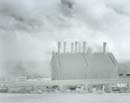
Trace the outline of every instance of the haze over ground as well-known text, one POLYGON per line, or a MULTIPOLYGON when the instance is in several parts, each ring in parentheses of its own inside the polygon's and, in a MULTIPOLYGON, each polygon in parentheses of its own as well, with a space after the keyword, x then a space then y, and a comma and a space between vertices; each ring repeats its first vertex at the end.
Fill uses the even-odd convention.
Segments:
POLYGON ((130 61, 130 47, 129 49, 130 42, 129 38, 130 38, 130 0, 90 0, 70 0, 74 4, 73 8, 69 8, 65 7, 61 4, 60 0, 20 0, 0 0, 0 77, 14 77, 25 74, 41 74, 45 76, 50 76, 50 68, 49 64, 51 56, 51 51, 56 49, 56 41, 61 41, 65 40, 70 41, 76 40, 80 41, 84 41, 84 40, 88 42, 88 46, 93 46, 93 49, 96 50, 101 51, 101 46, 103 41, 107 42, 109 47, 109 51, 113 52, 119 62, 130 61))

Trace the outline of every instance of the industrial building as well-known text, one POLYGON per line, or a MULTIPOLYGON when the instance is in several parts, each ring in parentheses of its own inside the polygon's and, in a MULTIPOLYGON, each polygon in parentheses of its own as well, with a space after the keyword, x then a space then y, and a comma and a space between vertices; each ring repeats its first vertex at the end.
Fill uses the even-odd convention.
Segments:
POLYGON ((6 82, 4 81, 0 83, 0 92, 17 93, 33 93, 54 92, 69 92, 74 92, 87 93, 100 92, 110 93, 114 92, 123 93, 130 93, 130 72, 129 68, 125 67, 121 67, 116 60, 113 54, 112 53, 107 51, 106 48, 107 44, 105 41, 103 44, 102 51, 100 52, 92 52, 88 51, 88 47, 86 42, 78 43, 80 42, 75 42, 71 43, 69 47, 69 51, 67 51, 67 42, 58 42, 57 51, 52 53, 51 66, 51 76, 52 80, 46 80, 40 81, 42 80, 30 81, 29 80, 23 81, 10 81, 6 82))
POLYGON ((70 52, 66 52, 67 45, 66 42, 60 43, 62 42, 58 42, 58 52, 54 53, 53 54, 51 62, 52 70, 52 80, 76 80, 93 79, 117 79, 118 77, 118 64, 115 58, 112 53, 106 51, 106 45, 107 45, 104 41, 103 45, 103 49, 102 52, 90 53, 87 52, 87 49, 86 42, 83 42, 82 44, 78 42, 71 43, 71 47, 70 52), (60 49, 64 48, 63 49, 63 50, 60 49))

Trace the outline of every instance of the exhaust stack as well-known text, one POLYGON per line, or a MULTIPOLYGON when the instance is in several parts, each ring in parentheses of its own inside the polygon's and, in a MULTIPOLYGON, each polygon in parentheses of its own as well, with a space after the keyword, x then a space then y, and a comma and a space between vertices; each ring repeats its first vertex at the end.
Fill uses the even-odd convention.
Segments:
POLYGON ((58 55, 61 51, 61 42, 58 42, 58 55))
POLYGON ((83 45, 83 53, 87 52, 86 51, 86 42, 84 40, 83 45))
POLYGON ((81 50, 81 43, 78 43, 79 47, 79 51, 78 51, 80 54, 81 50))
POLYGON ((78 42, 76 40, 75 45, 75 53, 77 53, 78 46, 78 42))
POLYGON ((66 43, 65 40, 63 44, 64 46, 64 50, 63 50, 65 54, 66 52, 66 43))
POLYGON ((75 52, 74 51, 74 45, 75 44, 71 43, 71 53, 75 52))
POLYGON ((107 43, 105 42, 103 42, 103 53, 106 53, 106 49, 107 43))

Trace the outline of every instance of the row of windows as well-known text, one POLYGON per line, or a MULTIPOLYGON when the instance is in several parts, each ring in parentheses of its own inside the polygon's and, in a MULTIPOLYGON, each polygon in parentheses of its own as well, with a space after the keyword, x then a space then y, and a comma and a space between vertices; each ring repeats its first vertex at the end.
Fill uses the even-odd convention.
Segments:
POLYGON ((119 74, 119 76, 130 76, 130 74, 124 74, 126 75, 122 74, 119 74))

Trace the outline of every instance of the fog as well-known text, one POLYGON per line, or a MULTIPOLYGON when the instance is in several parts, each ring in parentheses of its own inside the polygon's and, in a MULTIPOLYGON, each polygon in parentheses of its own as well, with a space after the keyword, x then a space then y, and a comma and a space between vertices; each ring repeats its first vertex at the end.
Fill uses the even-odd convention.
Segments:
POLYGON ((129 33, 130 33, 130 1, 128 0, 90 0, 66 0, 71 2, 74 6, 70 9, 67 5, 61 4, 60 0, 10 0, 0 0, 0 77, 15 77, 20 75, 33 74, 38 74, 42 75, 46 77, 50 76, 50 66, 51 52, 56 49, 56 41, 63 41, 65 40, 70 42, 75 40, 80 41, 87 41, 89 47, 91 46, 98 51, 104 40, 108 43, 108 50, 112 52, 115 56, 119 62, 128 61, 130 60, 130 54, 129 56, 130 51, 129 47, 130 43, 129 39, 130 37, 129 33))

